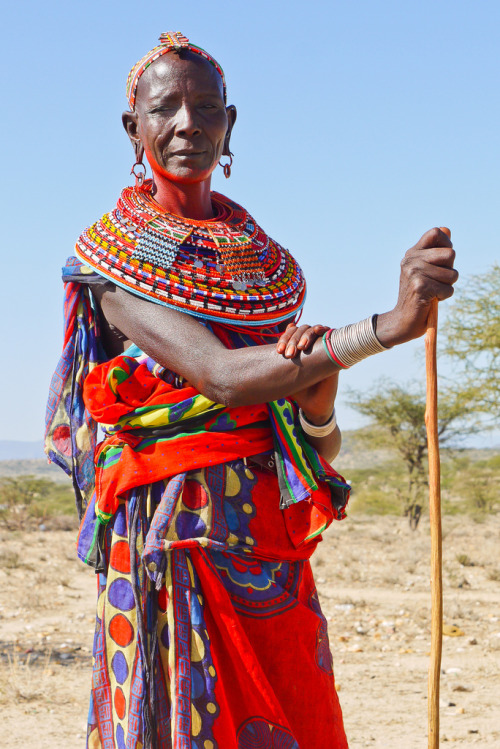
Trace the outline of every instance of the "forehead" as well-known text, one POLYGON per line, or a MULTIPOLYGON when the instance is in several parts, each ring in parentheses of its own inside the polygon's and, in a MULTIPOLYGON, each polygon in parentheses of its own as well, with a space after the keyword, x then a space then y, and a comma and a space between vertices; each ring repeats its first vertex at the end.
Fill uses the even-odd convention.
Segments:
POLYGON ((161 56, 150 65, 139 79, 136 98, 136 105, 145 100, 166 93, 173 93, 187 88, 192 91, 201 91, 219 95, 223 99, 223 85, 222 78, 212 64, 199 55, 189 52, 183 52, 179 54, 170 52, 161 56))

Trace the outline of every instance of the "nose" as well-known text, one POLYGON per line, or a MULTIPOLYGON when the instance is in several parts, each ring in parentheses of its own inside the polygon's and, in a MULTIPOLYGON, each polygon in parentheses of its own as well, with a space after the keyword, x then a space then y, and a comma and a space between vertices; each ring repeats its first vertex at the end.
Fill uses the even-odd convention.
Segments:
POLYGON ((196 108, 184 102, 179 108, 177 112, 176 123, 176 132, 178 135, 191 137, 201 133, 201 129, 199 124, 197 111, 196 108))

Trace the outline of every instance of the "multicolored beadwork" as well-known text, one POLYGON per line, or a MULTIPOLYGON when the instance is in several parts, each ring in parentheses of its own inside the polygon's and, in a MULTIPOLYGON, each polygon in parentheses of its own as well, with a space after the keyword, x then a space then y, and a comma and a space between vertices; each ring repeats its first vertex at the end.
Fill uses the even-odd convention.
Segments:
POLYGON ((166 269, 170 268, 178 252, 179 246, 174 240, 150 227, 147 226, 137 241, 132 257, 137 260, 155 265, 166 269))
POLYGON ((210 54, 203 49, 189 42, 188 38, 184 36, 180 31, 175 32, 165 32, 161 34, 159 38, 160 44, 155 47, 151 50, 135 64, 128 75, 126 87, 126 94, 132 111, 135 106, 135 101, 138 82, 141 76, 145 71, 156 59, 169 52, 185 49, 201 56, 214 66, 222 79, 224 100, 226 103, 227 97, 225 76, 221 66, 210 54))
POLYGON ((202 318, 263 327, 289 318, 300 310, 305 300, 305 281, 299 265, 289 253, 266 234, 244 208, 218 193, 212 193, 213 219, 203 221, 188 219, 166 212, 151 196, 151 181, 146 181, 142 187, 128 187, 123 190, 115 209, 83 232, 76 245, 76 253, 81 260, 101 275, 138 295, 202 318))

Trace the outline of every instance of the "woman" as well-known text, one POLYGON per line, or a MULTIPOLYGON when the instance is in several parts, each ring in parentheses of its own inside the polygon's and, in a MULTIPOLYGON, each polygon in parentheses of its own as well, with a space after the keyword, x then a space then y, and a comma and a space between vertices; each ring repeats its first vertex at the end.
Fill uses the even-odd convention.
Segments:
POLYGON ((193 747, 197 749, 263 747, 347 747, 333 676, 327 633, 308 561, 330 520, 344 518, 349 488, 327 463, 337 454, 341 440, 333 412, 339 371, 364 357, 423 334, 432 298, 447 299, 457 278, 450 239, 438 229, 427 232, 403 260, 398 303, 393 310, 340 330, 294 325, 306 291, 300 269, 289 253, 268 237, 244 209, 210 190, 211 175, 223 155, 225 175, 230 176, 230 135, 236 119, 236 108, 227 105, 224 72, 212 57, 178 33, 168 33, 130 72, 126 88, 130 107, 122 119, 135 152, 136 187, 124 189, 115 209, 83 233, 63 273, 66 284, 66 328, 64 352, 51 385, 47 417, 47 455, 72 475, 79 508, 86 507, 79 534, 78 554, 98 571, 98 601, 88 747, 193 747), (144 154, 153 172, 153 181, 143 181, 144 154), (96 423, 101 424, 105 438, 95 450, 96 423))

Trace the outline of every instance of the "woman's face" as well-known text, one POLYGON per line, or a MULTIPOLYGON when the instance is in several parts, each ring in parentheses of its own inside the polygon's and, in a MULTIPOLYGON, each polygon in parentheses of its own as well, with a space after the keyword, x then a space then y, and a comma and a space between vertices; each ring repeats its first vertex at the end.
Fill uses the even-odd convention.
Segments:
POLYGON ((163 176, 172 181, 187 183, 199 182, 208 178, 217 165, 223 152, 225 138, 230 132, 236 117, 235 107, 224 107, 222 80, 212 65, 194 53, 184 53, 182 57, 174 53, 168 53, 157 59, 140 78, 137 90, 135 113, 124 114, 124 124, 134 145, 140 140, 153 173, 163 176))

